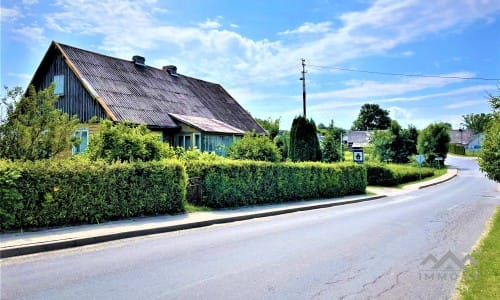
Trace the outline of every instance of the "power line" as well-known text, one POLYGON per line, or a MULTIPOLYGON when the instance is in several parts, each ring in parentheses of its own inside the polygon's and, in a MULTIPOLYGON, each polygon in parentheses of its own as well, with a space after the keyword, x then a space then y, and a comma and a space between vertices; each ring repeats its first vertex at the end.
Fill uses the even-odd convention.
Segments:
POLYGON ((344 71, 353 72, 373 74, 382 75, 394 76, 417 77, 429 78, 452 79, 471 80, 494 81, 500 81, 500 78, 495 78, 473 77, 451 76, 432 75, 418 74, 396 73, 388 72, 372 71, 368 70, 352 69, 340 67, 329 66, 325 66, 311 65, 310 63, 309 67, 317 68, 322 69, 327 69, 344 71))

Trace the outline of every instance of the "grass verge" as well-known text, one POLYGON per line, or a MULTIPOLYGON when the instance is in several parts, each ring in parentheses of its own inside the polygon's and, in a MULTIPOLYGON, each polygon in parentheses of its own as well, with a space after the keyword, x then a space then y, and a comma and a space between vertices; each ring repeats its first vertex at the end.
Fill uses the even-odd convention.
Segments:
POLYGON ((448 170, 447 167, 445 167, 443 168, 434 170, 434 174, 433 176, 424 178, 420 180, 413 181, 400 184, 394 187, 401 189, 408 185, 414 184, 416 183, 425 182, 439 177, 446 174, 448 170))
POLYGON ((500 207, 498 207, 491 221, 490 230, 480 243, 478 248, 473 251, 472 256, 478 264, 469 264, 463 272, 461 281, 458 288, 459 292, 459 299, 500 299, 500 207))
POLYGON ((185 210, 187 213, 202 212, 212 211, 212 209, 208 207, 204 206, 198 206, 188 203, 187 202, 184 206, 185 210))

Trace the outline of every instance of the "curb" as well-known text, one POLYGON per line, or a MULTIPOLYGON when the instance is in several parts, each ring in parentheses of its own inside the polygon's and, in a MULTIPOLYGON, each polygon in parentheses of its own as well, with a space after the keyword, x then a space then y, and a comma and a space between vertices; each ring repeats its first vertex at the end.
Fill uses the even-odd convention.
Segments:
POLYGON ((228 223, 266 217, 325 208, 343 205, 375 200, 387 197, 385 194, 375 196, 351 200, 326 203, 321 204, 297 207, 265 212, 259 212, 251 214, 235 216, 175 225, 144 229, 108 234, 92 237, 79 238, 62 240, 58 240, 36 244, 16 247, 0 250, 0 258, 5 258, 33 254, 37 253, 64 249, 83 246, 129 238, 142 236, 197 228, 220 224, 228 223))
POLYGON ((458 169, 455 169, 455 174, 454 174, 450 177, 442 180, 440 181, 435 182, 425 185, 420 186, 419 189, 421 189, 437 185, 448 181, 454 178, 458 175, 458 169))

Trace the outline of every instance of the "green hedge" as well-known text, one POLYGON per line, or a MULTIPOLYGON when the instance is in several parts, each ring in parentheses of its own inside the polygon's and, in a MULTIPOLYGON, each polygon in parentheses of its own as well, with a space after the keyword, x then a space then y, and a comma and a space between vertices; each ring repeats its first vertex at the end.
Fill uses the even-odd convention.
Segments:
POLYGON ((456 144, 454 143, 449 145, 449 153, 451 153, 461 155, 466 155, 466 151, 464 145, 460 144, 456 144))
POLYGON ((61 161, 13 162, 0 161, 0 222, 2 230, 88 223, 94 223, 127 217, 183 212, 187 180, 184 166, 176 161, 125 163, 108 164, 100 162, 90 162, 81 160, 61 161))
POLYGON ((235 207, 258 204, 273 203, 303 199, 335 197, 347 195, 364 193, 367 184, 366 171, 363 166, 347 163, 328 164, 324 163, 275 163, 244 161, 228 161, 215 162, 203 161, 195 161, 187 162, 187 171, 191 180, 195 184, 189 188, 201 188, 199 197, 192 197, 189 201, 196 205, 218 208, 235 207))
POLYGON ((421 168, 416 167, 407 165, 388 164, 378 163, 367 163, 365 165, 367 169, 367 175, 368 185, 389 186, 395 186, 404 183, 419 180, 420 178, 419 172, 421 172, 421 178, 430 177, 434 175, 434 169, 425 167, 421 168))

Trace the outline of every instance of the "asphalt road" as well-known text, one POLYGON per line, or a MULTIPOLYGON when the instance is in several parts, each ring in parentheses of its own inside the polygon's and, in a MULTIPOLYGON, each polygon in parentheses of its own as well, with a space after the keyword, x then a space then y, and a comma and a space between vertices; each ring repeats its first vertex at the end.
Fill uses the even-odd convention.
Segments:
POLYGON ((367 299, 371 298, 394 299, 443 299, 452 295, 460 268, 459 262, 452 260, 455 255, 460 261, 471 249, 484 230, 486 222, 500 203, 498 185, 486 179, 478 170, 477 163, 470 159, 449 158, 448 163, 460 168, 459 176, 447 183, 399 196, 389 197, 374 201, 183 231, 131 239, 72 249, 1 260, 1 299, 367 299), (432 254, 435 259, 422 264, 432 254))

